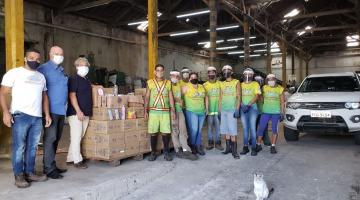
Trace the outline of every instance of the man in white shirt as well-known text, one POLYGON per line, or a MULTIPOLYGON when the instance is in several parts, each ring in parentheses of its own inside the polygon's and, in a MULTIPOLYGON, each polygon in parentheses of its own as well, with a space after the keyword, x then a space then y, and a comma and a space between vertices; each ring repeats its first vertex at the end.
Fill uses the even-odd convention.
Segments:
POLYGON ((41 176, 35 175, 35 167, 36 149, 40 139, 42 127, 42 114, 44 111, 45 117, 45 127, 49 127, 51 123, 48 98, 46 92, 46 81, 43 75, 36 70, 40 64, 40 53, 36 50, 27 50, 25 57, 25 66, 12 69, 7 72, 3 77, 1 85, 0 97, 0 101, 3 112, 3 121, 5 125, 12 128, 12 162, 15 179, 15 185, 20 188, 25 188, 30 186, 30 182, 46 181, 46 176, 41 176), (10 94, 12 98, 10 111, 9 109, 6 96, 10 94))

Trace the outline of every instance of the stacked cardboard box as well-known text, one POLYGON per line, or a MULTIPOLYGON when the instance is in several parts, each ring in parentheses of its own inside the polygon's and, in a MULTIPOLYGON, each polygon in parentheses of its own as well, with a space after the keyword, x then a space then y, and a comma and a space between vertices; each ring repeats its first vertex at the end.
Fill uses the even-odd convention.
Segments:
POLYGON ((128 112, 132 112, 135 113, 135 118, 144 118, 145 111, 144 106, 144 100, 143 96, 139 95, 128 95, 128 112))

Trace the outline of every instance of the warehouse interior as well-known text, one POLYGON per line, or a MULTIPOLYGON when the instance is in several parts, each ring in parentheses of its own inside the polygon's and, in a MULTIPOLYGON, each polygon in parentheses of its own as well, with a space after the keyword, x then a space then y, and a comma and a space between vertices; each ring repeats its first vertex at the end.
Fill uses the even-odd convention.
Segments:
MULTIPOLYGON (((207 67, 214 66, 219 72, 224 65, 231 65, 237 77, 241 77, 243 70, 249 66, 262 75, 273 73, 284 87, 297 86, 309 75, 320 73, 352 72, 360 74, 360 0, 153 0, 0 0, 0 77, 12 68, 22 66, 24 50, 31 48, 37 48, 41 54, 41 63, 49 60, 49 51, 52 46, 57 45, 64 49, 64 71, 69 75, 77 73, 73 63, 80 55, 89 58, 93 78, 92 83, 110 87, 114 85, 108 78, 113 74, 120 74, 124 77, 121 81, 125 91, 129 93, 144 85, 145 80, 152 78, 155 64, 160 63, 165 66, 166 78, 171 70, 180 70, 185 67, 199 73, 200 80, 207 81, 207 67)), ((140 162, 131 160, 115 168, 103 163, 94 162, 87 172, 70 171, 67 179, 40 184, 33 188, 19 191, 12 185, 11 163, 11 130, 0 123, 0 199, 167 199, 255 199, 252 189, 252 172, 259 170, 272 179, 269 184, 275 187, 274 199, 360 199, 360 173, 358 172, 360 149, 352 144, 352 137, 341 137, 305 136, 301 144, 289 144, 283 138, 279 139, 284 146, 281 155, 274 159, 267 155, 256 160, 241 156, 240 162, 225 158, 217 152, 209 152, 203 163, 182 163, 178 160, 172 163, 161 162, 148 164, 145 160, 140 162), (272 169, 278 163, 282 163, 280 168, 272 169), (231 179, 240 176, 244 181, 231 179), (335 182, 327 188, 324 186, 330 182, 335 182), (334 157, 339 158, 332 162, 328 160, 334 157), (315 170, 324 167, 324 172, 315 170), (199 173, 192 178, 194 172, 199 173), (255 167, 250 169, 246 165, 255 167), (258 162, 263 162, 262 167, 258 162)), ((67 147, 68 133, 62 140, 58 159, 64 161, 62 153, 67 147)), ((69 132, 69 128, 65 127, 64 132, 69 132)), ((38 163, 42 162, 41 158, 37 158, 38 163)))

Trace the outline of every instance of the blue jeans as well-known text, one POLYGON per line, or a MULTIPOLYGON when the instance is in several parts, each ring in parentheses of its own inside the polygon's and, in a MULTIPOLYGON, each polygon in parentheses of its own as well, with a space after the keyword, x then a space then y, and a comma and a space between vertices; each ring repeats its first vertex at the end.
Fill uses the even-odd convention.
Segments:
POLYGON ((12 126, 12 159, 13 171, 15 176, 21 174, 21 173, 32 174, 34 173, 35 162, 37 146, 39 142, 41 134, 42 126, 42 117, 37 117, 31 116, 24 113, 17 113, 13 115, 14 123, 12 126))
POLYGON ((257 108, 254 106, 252 106, 247 113, 246 112, 245 114, 241 108, 241 120, 243 127, 243 132, 244 146, 248 146, 249 144, 249 134, 251 134, 251 138, 252 146, 254 149, 256 146, 256 122, 258 114, 257 108))
POLYGON ((205 114, 201 115, 194 113, 190 111, 186 110, 185 113, 187 124, 189 132, 190 144, 198 146, 198 145, 202 145, 202 129, 205 118, 205 114))
POLYGON ((213 140, 213 135, 215 132, 215 139, 216 142, 220 141, 220 124, 219 115, 208 115, 207 119, 208 123, 208 140, 213 140))

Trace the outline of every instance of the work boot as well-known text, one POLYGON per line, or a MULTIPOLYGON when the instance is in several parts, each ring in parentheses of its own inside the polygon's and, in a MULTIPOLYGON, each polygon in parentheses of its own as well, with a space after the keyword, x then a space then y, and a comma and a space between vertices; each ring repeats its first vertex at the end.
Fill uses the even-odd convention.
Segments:
POLYGON ((48 178, 55 179, 61 179, 64 177, 56 170, 54 170, 46 175, 48 178))
POLYGON ((213 140, 209 140, 208 143, 208 145, 206 149, 209 150, 210 150, 214 148, 214 141, 213 140))
POLYGON ((239 159, 240 157, 238 153, 237 152, 237 143, 236 142, 232 142, 231 144, 232 154, 234 158, 235 159, 239 159))
POLYGON ((152 135, 150 138, 151 149, 151 153, 149 157, 148 156, 148 161, 155 161, 157 157, 156 153, 157 139, 158 135, 154 134, 156 135, 152 135))
POLYGON ((205 154, 204 150, 202 145, 197 145, 196 148, 197 153, 202 156, 206 155, 205 154))
POLYGON ((190 145, 190 147, 193 155, 194 153, 196 155, 198 153, 195 145, 190 145))
POLYGON ((221 141, 220 140, 216 142, 215 147, 217 149, 221 151, 225 150, 224 149, 221 144, 221 141))
POLYGON ((148 157, 148 161, 155 161, 157 157, 156 152, 151 152, 150 156, 148 157))
POLYGON ((43 182, 47 180, 47 177, 44 175, 37 175, 30 173, 32 174, 26 174, 25 177, 26 181, 31 182, 43 182))
POLYGON ((254 148, 252 148, 251 152, 251 156, 257 156, 257 152, 256 147, 254 148))
POLYGON ((30 186, 30 183, 25 180, 25 178, 24 174, 20 173, 22 174, 20 174, 16 176, 15 177, 15 185, 19 188, 26 188, 30 186))
POLYGON ((276 146, 271 146, 270 151, 271 154, 276 154, 277 152, 276 148, 274 147, 276 146))
POLYGON ((173 158, 169 152, 164 152, 164 159, 167 161, 172 161, 173 159, 173 158))
POLYGON ((68 172, 67 171, 67 169, 64 169, 56 168, 57 172, 61 174, 64 173, 68 172))
POLYGON ((256 151, 259 152, 262 150, 262 146, 260 144, 256 144, 256 151))
POLYGON ((228 139, 226 141, 226 148, 224 152, 221 153, 226 154, 227 154, 231 152, 231 141, 232 140, 228 139))
POLYGON ((183 158, 186 159, 191 160, 192 161, 200 159, 199 158, 196 154, 192 154, 192 153, 188 151, 184 151, 183 154, 183 158))
POLYGON ((240 154, 241 155, 247 155, 245 154, 249 153, 249 149, 248 146, 244 146, 243 149, 242 153, 241 151, 240 154))

